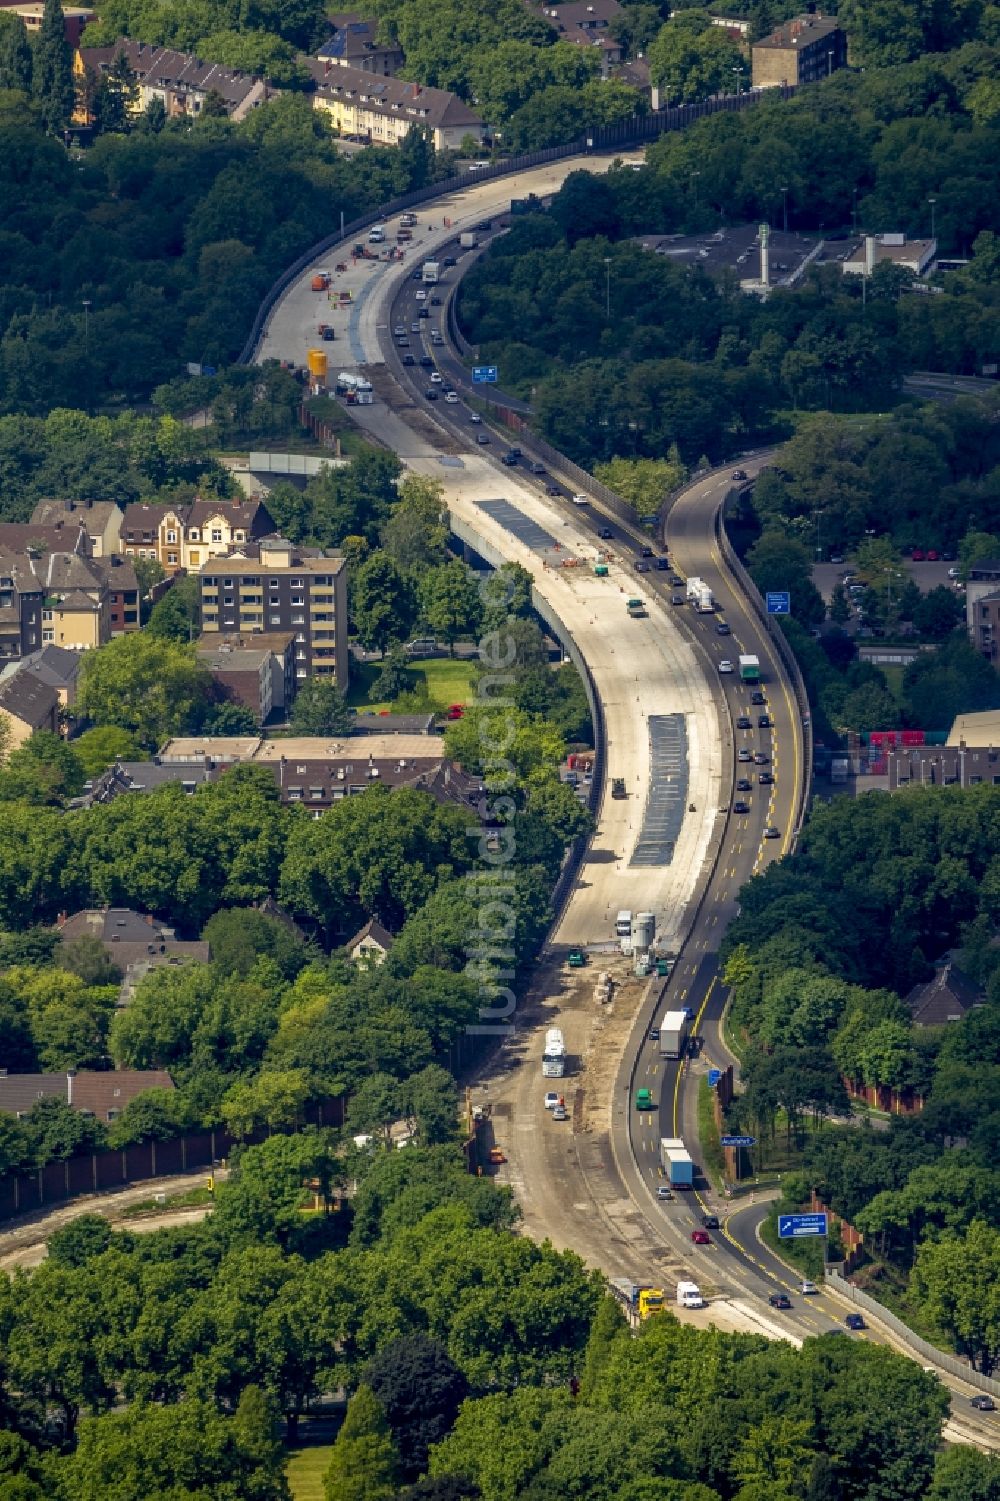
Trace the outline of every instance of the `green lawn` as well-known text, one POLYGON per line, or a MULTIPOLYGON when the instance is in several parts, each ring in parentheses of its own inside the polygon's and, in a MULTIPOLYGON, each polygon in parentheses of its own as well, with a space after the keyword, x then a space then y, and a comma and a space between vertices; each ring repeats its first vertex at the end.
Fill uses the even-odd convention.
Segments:
POLYGON ((714 1108, 715 1091, 709 1086, 707 1079, 703 1078, 699 1081, 697 1102, 699 1137, 701 1146, 702 1168, 717 1190, 721 1188, 724 1176, 725 1158, 721 1145, 719 1131, 715 1121, 714 1108))
POLYGON ((293 1501, 324 1501, 322 1479, 330 1460, 332 1445, 321 1445, 291 1451, 286 1464, 286 1473, 293 1501))
POLYGON ((453 703, 467 704, 473 697, 472 684, 474 662, 465 659, 431 658, 414 660, 409 666, 412 688, 401 701, 387 702, 371 698, 381 665, 377 662, 352 665, 348 702, 352 707, 377 712, 398 707, 402 712, 437 711, 445 710, 453 703))

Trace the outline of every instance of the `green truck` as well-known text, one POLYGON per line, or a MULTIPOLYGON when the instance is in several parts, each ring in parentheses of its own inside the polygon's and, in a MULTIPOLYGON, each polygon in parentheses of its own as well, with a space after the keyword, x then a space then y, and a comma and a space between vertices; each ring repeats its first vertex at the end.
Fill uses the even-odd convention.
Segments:
POLYGON ((759 682, 761 677, 760 661, 756 655, 739 655, 739 673, 742 680, 748 682, 759 682))

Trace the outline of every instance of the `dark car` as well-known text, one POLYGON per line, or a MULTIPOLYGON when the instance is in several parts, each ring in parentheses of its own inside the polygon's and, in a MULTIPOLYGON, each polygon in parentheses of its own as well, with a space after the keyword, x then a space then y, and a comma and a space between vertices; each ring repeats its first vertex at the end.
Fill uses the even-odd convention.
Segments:
POLYGON ((766 753, 760 751, 754 752, 753 759, 754 763, 758 765, 764 765, 768 764, 769 758, 766 753))
POLYGON ((759 773, 758 780, 759 785, 772 785, 774 780, 772 773, 766 771, 759 773))
POLYGON ((674 592, 671 597, 671 606, 683 606, 686 602, 686 598, 685 594, 674 592))
POLYGON ((440 395, 435 387, 426 388, 425 395, 427 400, 432 401, 436 401, 440 395))
POLYGON ((971 1398, 970 1404, 979 1411, 992 1412, 996 1410, 996 1405, 992 1398, 984 1393, 971 1398))
POLYGON ((641 550, 641 556, 645 558, 650 558, 654 556, 652 547, 644 546, 641 550))
POLYGON ((737 791, 746 792, 752 789, 751 781, 747 777, 742 777, 737 780, 736 785, 737 791))
POLYGON ((418 317, 422 319, 429 319, 431 315, 429 308, 423 306, 418 313, 418 317))
POLYGON ((791 1301, 787 1294, 781 1292, 769 1294, 769 1302, 770 1306, 780 1309, 790 1309, 792 1306, 791 1301))
POLYGON ((766 695, 760 690, 754 690, 751 694, 751 704, 756 705, 762 705, 766 703, 766 695))
POLYGON ((404 366, 415 366, 415 361, 414 356, 408 353, 403 356, 402 362, 404 366))
POLYGON ((420 366, 425 368, 429 368, 433 366, 433 360, 431 356, 427 355, 420 356, 419 362, 420 366))
POLYGON ((671 575, 671 585, 675 587, 683 586, 683 581, 676 573, 671 575))
POLYGON ((636 572, 645 573, 649 571, 649 566, 647 562, 641 558, 637 558, 634 562, 634 568, 636 572))
POLYGON ((845 1325, 848 1329, 856 1331, 863 1330, 867 1327, 864 1319, 862 1315, 858 1313, 848 1313, 844 1320, 845 1325))
POLYGON ((489 231, 492 227, 492 219, 485 219, 480 221, 474 226, 477 231, 489 231))
POLYGON ((456 266, 457 262, 455 256, 445 256, 442 262, 443 267, 447 268, 456 266))
POLYGON ((422 281, 422 268, 417 268, 412 274, 412 279, 422 281))
POLYGON ((758 716, 758 724, 759 728, 771 728, 772 722, 769 713, 763 713, 758 716))
POLYGON ((614 534, 610 528, 606 526, 603 526, 598 529, 598 537, 605 540, 609 540, 613 538, 614 534))
POLYGON ((738 468, 732 471, 731 478, 734 480, 746 480, 747 476, 746 472, 742 469, 738 468))
POLYGON ((667 571, 669 567, 668 559, 661 557, 655 558, 655 568, 659 571, 667 571))
POLYGON ((522 456, 522 450, 517 445, 509 447, 508 453, 516 459, 520 459, 522 456))
POLYGON ((703 1228, 711 1230, 715 1230, 719 1229, 719 1220, 717 1216, 713 1214, 702 1215, 701 1221, 703 1228))
POLYGON ((548 484, 546 487, 546 494, 550 496, 559 496, 563 493, 558 486, 554 484, 548 484))
POLYGON ((514 467, 517 465, 517 458, 513 453, 509 452, 501 456, 501 461, 505 466, 514 467))
POLYGON ((437 296, 433 296, 429 299, 432 306, 441 306, 441 298, 437 296))
POLYGON ((736 724, 738 729, 747 730, 752 728, 752 722, 749 716, 742 715, 737 718, 736 724))
POLYGON ((744 800, 740 799, 733 802, 733 811, 737 814, 744 815, 750 813, 750 805, 744 800))
POLYGON ((729 624, 723 621, 719 621, 716 626, 716 633, 723 636, 727 636, 731 634, 731 628, 729 624))

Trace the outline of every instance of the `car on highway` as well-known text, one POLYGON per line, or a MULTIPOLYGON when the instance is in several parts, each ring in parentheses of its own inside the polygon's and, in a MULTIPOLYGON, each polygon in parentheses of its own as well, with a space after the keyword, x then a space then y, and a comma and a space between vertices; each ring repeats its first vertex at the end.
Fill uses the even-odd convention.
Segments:
POLYGON ((759 715, 758 720, 758 728, 770 728, 772 724, 769 714, 765 712, 759 715))
POLYGON ((415 366, 415 359, 413 355, 408 353, 403 356, 402 360, 403 366, 415 366))
POLYGON ((482 420, 481 416, 476 413, 471 413, 469 417, 470 422, 474 424, 481 424, 482 420))
POLYGON ((756 751, 753 756, 754 763, 758 765, 767 765, 769 758, 765 752, 761 751, 756 751))
POLYGON ((411 279, 414 279, 419 281, 422 280, 422 269, 418 267, 413 271, 411 279))
POLYGON ((670 582, 673 587, 682 587, 684 582, 680 576, 675 573, 671 577, 670 582))
POLYGON ((644 558, 651 558, 654 556, 653 549, 647 545, 642 547, 640 555, 644 558))
POLYGON ((432 306, 441 306, 441 298, 437 296, 433 296, 429 299, 432 306))
POLYGON ((531 463, 529 466, 530 473, 533 475, 543 475, 546 471, 544 465, 537 461, 531 463))
POLYGON ((745 792, 752 790, 752 784, 750 779, 746 777, 740 777, 736 783, 736 791, 745 792))
POLYGON ((565 1106, 557 1104, 553 1109, 551 1113, 551 1118, 555 1121, 564 1121, 568 1119, 568 1112, 565 1106))
POLYGON ((811 1280, 806 1279, 801 1282, 799 1290, 802 1295, 813 1295, 818 1293, 817 1285, 811 1280))
POLYGON ((720 674, 732 674, 734 669, 731 661, 727 659, 722 659, 718 665, 718 670, 720 674))
POLYGON ((490 436, 485 432, 479 432, 476 439, 478 445, 486 445, 490 443, 490 436))
POLYGON ((443 384, 443 378, 439 371, 434 371, 429 379, 433 385, 443 384))
POLYGON ((787 1294, 782 1292, 769 1294, 769 1305, 775 1308, 782 1309, 790 1309, 792 1306, 791 1301, 787 1294))
POLYGON ((429 308, 425 306, 419 310, 418 317, 421 319, 429 319, 431 315, 429 308))
POLYGON ((583 493, 574 493, 571 497, 573 504, 580 506, 583 506, 589 504, 589 497, 583 493))
POLYGON ((414 333, 421 333, 421 323, 418 321, 411 323, 410 331, 414 333))
POLYGON ((850 1313, 845 1316, 844 1323, 847 1328, 854 1331, 864 1330, 867 1326, 862 1315, 858 1313, 850 1313))
POLYGON ((683 606, 686 602, 686 596, 682 593, 678 592, 674 592, 671 597, 671 606, 683 606))
POLYGON ((718 635, 726 636, 731 634, 731 628, 729 624, 723 621, 719 621, 716 626, 716 631, 718 635))
POLYGON ((636 1090, 635 1099, 635 1108, 640 1111, 649 1111, 653 1109, 653 1102, 650 1089, 646 1087, 641 1087, 636 1090))
POLYGON ((752 728, 752 721, 750 717, 746 715, 741 715, 737 718, 736 725, 737 728, 743 730, 748 730, 752 728))
POLYGON ((711 1245, 711 1236, 703 1229, 696 1229, 691 1232, 691 1238, 692 1242, 698 1245, 711 1245))
POLYGON ((508 467, 516 467, 518 462, 516 456, 509 451, 501 456, 501 463, 508 467))
POLYGON ((633 565, 636 572, 643 573, 648 573, 649 569, 649 564, 641 557, 635 559, 633 565))
POLYGON ((453 256, 447 256, 443 258, 442 265, 446 268, 451 268, 456 266, 457 262, 456 258, 453 256))
POLYGON ((404 336, 406 333, 406 328, 402 325, 396 325, 393 330, 393 336, 397 338, 404 336))
POLYGON ((766 695, 760 690, 754 690, 751 695, 751 705, 762 705, 766 703, 766 695))
POLYGON ((397 348, 410 348, 410 343, 409 338, 405 335, 397 339, 397 348))
POLYGON ((559 1102, 560 1097, 557 1091, 548 1091, 544 1097, 544 1107, 548 1110, 554 1109, 559 1102))
POLYGON ((750 813, 750 805, 746 800, 738 799, 733 804, 733 812, 737 814, 744 815, 750 813))
POLYGON ((717 1216, 713 1214, 707 1214, 702 1216, 702 1227, 709 1230, 715 1230, 719 1229, 719 1220, 717 1216))
POLYGON ((979 1394, 970 1399, 970 1404, 979 1411, 988 1412, 992 1412, 996 1410, 996 1405, 993 1399, 989 1395, 983 1394, 979 1394))
POLYGON ((448 390, 444 392, 445 402, 452 404, 457 404, 459 400, 459 396, 457 392, 453 390, 448 390))
POLYGON ((674 1198, 674 1193, 670 1188, 664 1185, 659 1185, 656 1190, 656 1196, 658 1201, 672 1201, 674 1198))
POLYGON ((563 493, 559 486, 551 483, 548 483, 545 488, 545 493, 550 496, 562 496, 563 493))
POLYGON ((610 528, 606 526, 603 526, 598 529, 598 537, 605 540, 613 539, 614 534, 610 528))
POLYGON ((429 387, 425 392, 426 399, 430 401, 437 401, 439 393, 434 387, 429 387))
POLYGON ((419 362, 421 367, 428 368, 433 366, 433 360, 431 356, 425 354, 420 357, 419 362))
POLYGON ((427 296, 427 292, 422 288, 417 290, 414 295, 417 302, 422 302, 426 300, 427 296))
POLYGON ((746 480, 747 476, 746 471, 740 468, 732 470, 731 478, 734 480, 746 480))
POLYGON ((660 1036, 660 1029, 658 1025, 652 1025, 649 1030, 649 1037, 651 1041, 658 1041, 660 1036))
MULTIPOLYGON (((690 1007, 678 1008, 682 1009, 687 1020, 692 1022, 695 1018, 695 1011, 690 1007)), ((691 1039, 693 1044, 694 1039, 691 1039)))
POLYGON ((769 840, 781 838, 780 830, 774 825, 767 825, 763 832, 763 838, 769 840))
POLYGON ((773 774, 765 771, 760 773, 758 776, 758 784, 764 786, 773 784, 773 774))
POLYGON ((747 747, 739 747, 737 754, 737 758, 740 763, 751 762, 751 753, 747 747))

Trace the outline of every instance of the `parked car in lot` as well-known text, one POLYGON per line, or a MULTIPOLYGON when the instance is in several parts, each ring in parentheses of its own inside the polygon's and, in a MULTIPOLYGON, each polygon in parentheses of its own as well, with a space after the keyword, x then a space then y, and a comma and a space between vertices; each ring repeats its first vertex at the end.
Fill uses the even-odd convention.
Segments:
POLYGON ((552 1111, 552 1119, 555 1121, 565 1121, 568 1117, 568 1112, 565 1106, 557 1104, 552 1111))

